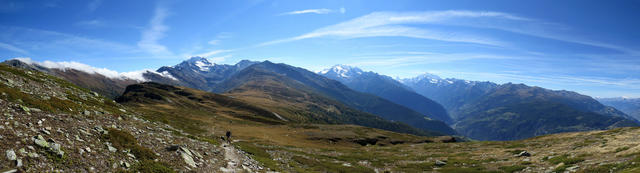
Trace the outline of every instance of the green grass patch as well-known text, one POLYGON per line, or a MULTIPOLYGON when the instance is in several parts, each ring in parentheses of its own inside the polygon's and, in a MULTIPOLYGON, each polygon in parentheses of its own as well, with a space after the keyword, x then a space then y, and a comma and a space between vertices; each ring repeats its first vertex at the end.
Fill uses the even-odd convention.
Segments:
POLYGON ((397 170, 400 172, 421 172, 432 171, 434 166, 435 166, 435 163, 431 162, 424 162, 422 163, 408 163, 404 165, 399 165, 397 166, 397 170))
POLYGON ((563 155, 558 156, 548 159, 547 161, 554 164, 564 163, 565 165, 569 165, 579 163, 585 160, 584 158, 580 157, 574 157, 572 158, 568 156, 570 155, 565 154, 563 155))
POLYGON ((522 148, 526 147, 526 145, 522 143, 517 143, 515 144, 511 144, 513 145, 506 146, 506 148, 522 148))
POLYGON ((158 162, 157 162, 150 160, 144 160, 132 167, 132 172, 152 173, 172 173, 176 172, 172 169, 164 165, 168 165, 169 164, 158 162))
POLYGON ((617 153, 620 152, 630 149, 630 147, 626 146, 624 147, 616 148, 615 152, 617 153))
POLYGON ((350 173, 354 173, 367 172, 365 173, 373 172, 373 170, 358 165, 346 166, 343 165, 339 163, 327 162, 320 161, 300 156, 293 156, 292 158, 295 162, 300 164, 303 165, 310 170, 321 172, 327 172, 350 173))
POLYGON ((515 172, 520 171, 526 168, 528 166, 518 165, 514 165, 510 166, 505 166, 499 167, 499 169, 505 171, 503 172, 511 173, 515 172))

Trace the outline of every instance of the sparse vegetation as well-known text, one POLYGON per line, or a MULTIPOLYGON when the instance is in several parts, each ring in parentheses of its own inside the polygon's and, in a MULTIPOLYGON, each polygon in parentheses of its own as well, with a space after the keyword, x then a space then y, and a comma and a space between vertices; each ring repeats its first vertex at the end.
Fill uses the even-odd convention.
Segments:
POLYGON ((128 133, 124 131, 112 128, 108 128, 108 134, 103 135, 103 139, 104 139, 112 143, 113 146, 119 149, 124 150, 129 150, 137 158, 143 160, 152 160, 156 157, 153 151, 145 147, 139 145, 135 137, 128 133))

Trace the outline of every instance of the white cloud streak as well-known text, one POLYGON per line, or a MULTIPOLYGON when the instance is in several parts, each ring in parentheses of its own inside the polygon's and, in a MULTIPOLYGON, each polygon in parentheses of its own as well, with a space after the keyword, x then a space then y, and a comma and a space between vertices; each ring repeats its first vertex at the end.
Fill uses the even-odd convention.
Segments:
POLYGON ((106 25, 104 21, 95 19, 93 20, 81 21, 74 24, 78 26, 93 27, 97 27, 104 26, 106 25))
POLYGON ((165 32, 169 30, 169 27, 164 24, 164 20, 168 17, 169 13, 168 10, 158 5, 155 10, 152 19, 151 19, 147 28, 143 30, 142 34, 141 39, 137 44, 139 48, 152 54, 157 55, 168 55, 172 54, 167 48, 167 47, 157 42, 166 36, 165 32))
POLYGON ((227 50, 222 49, 218 50, 214 50, 210 51, 195 55, 195 56, 206 57, 210 57, 214 55, 221 54, 219 53, 224 53, 234 51, 232 50, 227 50))
POLYGON ((165 77, 176 79, 169 74, 158 73, 152 70, 148 69, 126 72, 119 72, 105 68, 99 68, 95 67, 85 64, 73 61, 66 61, 58 62, 48 61, 40 62, 34 61, 29 58, 13 58, 15 59, 29 64, 33 64, 42 66, 47 68, 64 70, 69 69, 73 69, 77 70, 91 74, 99 74, 104 76, 108 78, 124 80, 127 79, 139 81, 148 81, 143 76, 144 73, 155 73, 165 77))
POLYGON ((503 60, 508 59, 523 59, 527 57, 516 57, 490 54, 474 53, 445 54, 441 53, 429 52, 396 52, 388 55, 382 55, 364 56, 361 58, 357 58, 355 63, 351 63, 348 65, 359 66, 373 66, 396 67, 417 65, 428 64, 447 63, 451 62, 479 59, 483 59, 487 60, 492 59, 499 59, 503 60))
POLYGON ((263 46, 294 41, 298 40, 322 37, 334 37, 346 39, 369 37, 381 37, 385 36, 396 37, 405 37, 453 42, 458 42, 489 45, 494 46, 506 46, 506 43, 491 38, 459 32, 432 30, 406 25, 423 24, 433 24, 444 21, 458 19, 465 19, 488 18, 495 20, 509 20, 528 21, 529 19, 505 13, 495 12, 486 12, 458 11, 453 10, 449 11, 421 12, 376 12, 347 21, 321 28, 305 34, 294 37, 262 43, 257 46, 263 46))
POLYGON ((16 52, 22 54, 29 54, 29 52, 21 48, 19 48, 10 44, 5 43, 1 43, 0 41, 0 48, 1 48, 11 51, 16 52))
POLYGON ((310 9, 295 11, 287 12, 279 14, 282 15, 289 15, 306 14, 312 13, 315 14, 328 14, 332 12, 333 12, 333 10, 324 8, 320 9, 310 9))

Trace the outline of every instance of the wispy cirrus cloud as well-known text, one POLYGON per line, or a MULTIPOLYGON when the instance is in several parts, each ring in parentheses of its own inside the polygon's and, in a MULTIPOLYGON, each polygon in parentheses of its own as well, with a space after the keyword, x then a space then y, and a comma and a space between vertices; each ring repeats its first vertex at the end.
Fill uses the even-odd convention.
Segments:
POLYGON ((376 12, 347 21, 317 29, 311 32, 294 37, 266 42, 258 45, 263 46, 294 41, 313 38, 326 37, 333 37, 347 39, 369 37, 405 37, 453 42, 458 42, 489 45, 496 46, 505 46, 508 44, 493 38, 461 32, 447 31, 411 26, 417 24, 435 24, 444 21, 462 19, 489 18, 495 20, 512 20, 525 21, 529 19, 505 13, 495 12, 458 11, 452 10, 450 11, 420 12, 376 12))
POLYGON ((221 53, 225 53, 233 51, 233 50, 220 49, 218 50, 214 50, 198 54, 194 55, 196 56, 205 57, 210 57, 214 55, 220 54, 221 53))
POLYGON ((0 42, 0 48, 15 52, 22 54, 29 54, 29 52, 21 48, 14 46, 10 44, 0 42))
POLYGON ((288 15, 305 14, 310 14, 308 13, 317 14, 327 14, 332 12, 332 10, 330 9, 322 8, 320 9, 308 9, 304 10, 292 11, 279 14, 282 15, 288 15))
POLYGON ((93 20, 80 21, 76 23, 75 24, 75 25, 85 27, 99 27, 107 25, 105 24, 107 23, 101 20, 95 19, 93 20))
POLYGON ((343 39, 370 37, 405 37, 453 42, 458 42, 515 48, 509 41, 505 41, 493 36, 488 36, 487 33, 475 34, 467 30, 446 30, 431 26, 466 28, 470 29, 475 28, 489 29, 519 34, 552 40, 584 45, 613 50, 640 57, 640 50, 609 43, 593 40, 583 37, 574 35, 571 27, 561 24, 543 21, 508 13, 488 11, 447 10, 447 11, 403 12, 375 12, 340 23, 320 28, 304 34, 293 37, 270 41, 259 44, 258 46, 264 46, 306 39, 329 37, 343 39))
POLYGON ((139 48, 149 53, 156 55, 170 55, 172 54, 167 47, 159 43, 159 41, 166 36, 165 32, 169 30, 168 26, 164 24, 164 20, 169 16, 169 11, 165 8, 159 5, 156 8, 153 16, 149 23, 149 26, 142 31, 141 40, 139 40, 137 44, 139 48))
POLYGON ((0 34, 0 42, 4 41, 13 46, 20 49, 14 49, 14 51, 23 52, 21 51, 32 50, 40 54, 47 54, 47 56, 52 56, 52 53, 64 53, 69 55, 80 56, 82 54, 95 54, 111 52, 130 53, 135 53, 139 52, 137 48, 129 45, 93 38, 86 37, 65 33, 47 30, 9 26, 0 26, 0 30, 6 31, 2 34, 0 34))
POLYGON ((478 59, 488 60, 492 59, 497 60, 504 60, 527 59, 527 57, 517 57, 502 55, 478 53, 454 53, 450 54, 431 52, 393 52, 388 54, 371 55, 367 55, 360 57, 351 58, 349 59, 355 62, 348 65, 361 66, 371 66, 390 67, 395 68, 405 66, 411 66, 428 64, 445 63, 478 59))
POLYGON ((335 12, 344 14, 346 11, 347 10, 343 7, 337 10, 327 9, 328 8, 310 9, 300 10, 287 12, 279 14, 280 15, 290 15, 307 14, 322 14, 337 13, 335 12))

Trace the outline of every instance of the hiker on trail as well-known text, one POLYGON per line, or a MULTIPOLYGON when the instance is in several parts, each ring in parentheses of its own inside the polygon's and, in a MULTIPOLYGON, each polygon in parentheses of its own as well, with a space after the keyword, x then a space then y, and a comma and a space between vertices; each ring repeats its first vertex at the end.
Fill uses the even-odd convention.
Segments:
POLYGON ((232 132, 228 131, 226 133, 227 142, 231 142, 230 139, 231 133, 232 132))

